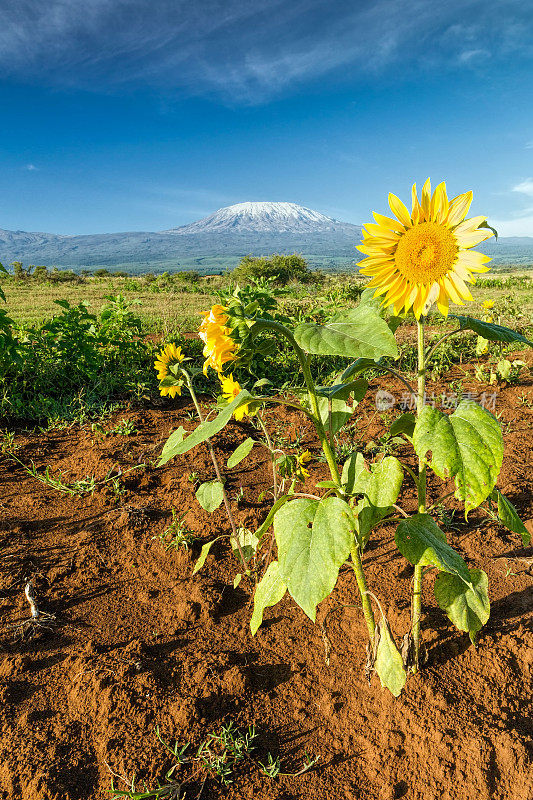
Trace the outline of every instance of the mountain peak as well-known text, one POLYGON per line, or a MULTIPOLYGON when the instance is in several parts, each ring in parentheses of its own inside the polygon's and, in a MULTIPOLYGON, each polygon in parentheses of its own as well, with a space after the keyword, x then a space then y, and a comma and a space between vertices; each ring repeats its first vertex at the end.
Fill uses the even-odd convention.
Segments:
POLYGON ((270 233, 307 233, 341 230, 350 226, 311 209, 289 202, 243 202, 219 209, 215 213, 196 222, 167 231, 169 233, 184 235, 206 233, 245 233, 249 232, 270 233))

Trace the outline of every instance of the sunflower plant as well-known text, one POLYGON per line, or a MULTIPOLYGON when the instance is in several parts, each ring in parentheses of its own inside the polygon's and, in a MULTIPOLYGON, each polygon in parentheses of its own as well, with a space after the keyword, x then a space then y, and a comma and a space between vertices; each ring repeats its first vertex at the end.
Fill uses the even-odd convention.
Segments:
MULTIPOLYGON (((199 332, 204 344, 205 371, 213 367, 220 380, 224 405, 216 417, 187 435, 180 429, 169 436, 159 461, 160 466, 220 432, 232 417, 260 414, 269 403, 296 408, 313 423, 330 478, 317 482, 313 493, 298 491, 298 481, 307 478, 308 453, 296 460, 273 458, 274 480, 278 468, 293 476, 289 486, 284 478, 273 493, 273 504, 261 526, 252 534, 256 557, 254 608, 250 623, 252 635, 260 628, 265 609, 278 603, 287 592, 313 622, 319 604, 333 592, 340 570, 347 561, 353 569, 368 633, 367 666, 396 697, 401 692, 409 673, 417 671, 422 660, 421 628, 423 583, 430 570, 437 573, 434 583, 435 600, 458 630, 468 633, 473 644, 490 611, 487 575, 481 569, 471 568, 449 544, 436 514, 451 494, 463 504, 465 516, 478 507, 529 543, 529 534, 510 501, 495 488, 503 457, 503 439, 499 423, 489 411, 471 401, 462 400, 452 414, 443 412, 425 402, 426 371, 443 340, 468 330, 490 341, 530 344, 521 334, 486 319, 451 313, 448 304, 462 305, 472 299, 468 285, 474 283, 476 274, 487 271, 488 257, 472 249, 495 233, 484 217, 467 218, 473 192, 448 200, 444 182, 432 192, 428 179, 419 198, 414 185, 410 210, 394 195, 388 195, 393 217, 379 214, 363 230, 361 272, 371 279, 357 306, 332 316, 323 324, 303 322, 291 327, 271 314, 262 316, 260 304, 243 302, 239 296, 206 312, 199 332), (369 462, 360 451, 341 459, 336 449, 336 435, 355 413, 369 386, 365 373, 373 380, 382 373, 392 375, 409 391, 416 413, 404 413, 392 422, 390 436, 401 436, 413 450, 412 457, 402 462, 392 454, 369 462), (402 556, 414 566, 410 630, 393 632, 379 602, 380 586, 368 587, 364 567, 366 546, 378 527, 386 523, 395 525, 395 543, 402 556), (233 379, 235 369, 249 362, 265 334, 287 343, 296 353, 305 385, 303 393, 268 392, 263 381, 245 389, 233 379), (417 386, 394 367, 399 355, 395 336, 398 326, 410 321, 416 324, 418 345, 417 386), (347 367, 328 385, 316 385, 311 372, 311 358, 345 357, 347 367), (457 322, 434 346, 425 342, 426 317, 434 303, 441 314, 457 322), (441 496, 428 497, 427 470, 455 486, 441 496), (417 513, 406 512, 399 499, 403 484, 413 483, 417 494, 417 513)), ((228 460, 233 466, 249 453, 255 442, 248 438, 228 460)))

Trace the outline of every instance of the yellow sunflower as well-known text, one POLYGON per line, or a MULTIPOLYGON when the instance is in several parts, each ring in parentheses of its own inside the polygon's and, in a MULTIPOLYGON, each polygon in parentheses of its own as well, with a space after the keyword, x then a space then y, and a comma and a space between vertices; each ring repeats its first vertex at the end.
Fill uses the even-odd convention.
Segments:
POLYGON ((412 188, 412 212, 393 194, 389 194, 389 205, 396 219, 374 213, 376 224, 370 223, 363 228, 363 244, 357 248, 368 257, 359 262, 361 274, 372 277, 368 286, 376 289, 375 296, 384 295, 383 304, 393 306, 396 314, 412 308, 417 319, 426 314, 431 304, 436 302, 441 313, 447 316, 449 300, 463 306, 463 300, 473 300, 467 284, 476 282, 472 274, 489 271, 485 265, 491 258, 470 249, 493 235, 491 230, 479 227, 487 220, 482 216, 465 219, 474 195, 469 191, 448 201, 445 182, 438 185, 432 196, 429 178, 424 184, 419 202, 415 183, 412 188))
POLYGON ((181 347, 172 343, 165 346, 158 355, 154 363, 154 367, 157 371, 157 377, 161 382, 169 373, 169 365, 182 362, 185 356, 182 354, 181 347))
POLYGON ((157 371, 157 377, 160 382, 164 381, 169 385, 160 385, 159 388, 161 396, 169 396, 173 398, 177 395, 181 395, 181 389, 183 384, 183 380, 172 373, 170 367, 182 362, 185 357, 181 350, 181 346, 177 346, 172 343, 165 346, 158 355, 153 365, 157 371), (174 383, 168 383, 174 379, 174 383))
POLYGON ((492 300, 485 300, 487 301, 483 301, 482 305, 485 310, 491 310, 494 306, 496 301, 492 300))
POLYGON ((297 475, 302 479, 309 477, 309 472, 306 467, 313 459, 313 457, 309 450, 305 450, 301 455, 297 457, 297 475))
MULTIPOLYGON (((241 388, 238 382, 233 379, 233 374, 225 377, 221 375, 221 389, 223 398, 229 403, 235 399, 241 391, 241 388)), ((245 415, 253 416, 249 412, 249 405, 242 405, 234 412, 234 416, 237 421, 241 421, 245 415)))
POLYGON ((238 346, 231 337, 231 329, 227 327, 228 318, 225 313, 226 307, 216 303, 209 311, 203 313, 204 318, 199 329, 199 335, 204 344, 203 354, 205 358, 203 371, 206 375, 209 365, 220 375, 224 364, 235 359, 238 346))

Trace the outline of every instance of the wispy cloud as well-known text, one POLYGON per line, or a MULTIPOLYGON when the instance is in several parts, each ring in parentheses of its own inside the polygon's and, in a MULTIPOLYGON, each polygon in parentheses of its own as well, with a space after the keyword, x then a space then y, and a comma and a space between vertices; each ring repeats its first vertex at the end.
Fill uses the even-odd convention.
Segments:
POLYGON ((533 197, 533 178, 528 178, 513 187, 512 191, 527 195, 528 197, 533 197))
POLYGON ((196 94, 214 91, 236 101, 259 102, 296 84, 341 70, 345 73, 378 72, 392 65, 433 67, 438 63, 442 69, 477 68, 484 62, 513 54, 513 58, 533 56, 532 11, 528 0, 494 0, 488 5, 482 0, 450 0, 439 5, 420 0, 342 0, 330 5, 320 0, 200 0, 62 0, 4 0, 0 9, 0 68, 4 75, 57 85, 111 91, 119 87, 144 85, 196 94))
POLYGON ((38 169, 38 167, 32 163, 27 163, 24 168, 28 171, 37 171, 38 169))

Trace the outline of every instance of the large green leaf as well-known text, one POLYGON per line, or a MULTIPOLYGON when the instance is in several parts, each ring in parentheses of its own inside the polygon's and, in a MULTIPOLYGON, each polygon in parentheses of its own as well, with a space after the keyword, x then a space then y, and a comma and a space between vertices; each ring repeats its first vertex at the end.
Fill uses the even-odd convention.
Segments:
POLYGON ((282 599, 287 589, 286 585, 279 573, 279 565, 277 561, 272 561, 266 571, 262 578, 257 585, 254 597, 254 610, 250 621, 250 625, 252 636, 256 633, 262 622, 265 608, 274 605, 282 599))
POLYGON ((252 438, 248 437, 238 446, 228 459, 227 464, 228 468, 232 468, 239 464, 243 460, 244 460, 251 451, 255 442, 252 438))
POLYGON ((352 511, 346 502, 337 497, 329 496, 319 501, 311 499, 297 499, 286 504, 275 514, 274 529, 278 550, 279 572, 292 597, 308 616, 315 621, 317 604, 330 594, 336 583, 340 567, 347 559, 354 542, 352 511))
POLYGON ((476 507, 488 497, 494 488, 503 461, 503 438, 499 424, 492 414, 477 404, 470 401, 462 401, 452 415, 448 416, 430 406, 425 406, 417 420, 413 436, 413 443, 417 455, 423 459, 430 450, 432 454, 429 465, 440 478, 455 478, 456 489, 455 497, 465 502, 465 513, 476 507))
POLYGON ((426 514, 417 514, 409 518, 402 520, 398 525, 395 536, 396 545, 404 557, 413 565, 426 566, 433 566, 442 571, 456 575, 470 586, 471 580, 468 568, 461 556, 449 546, 443 533, 430 516, 426 514))
POLYGON ((324 325, 305 323, 298 325, 293 334, 300 347, 308 353, 322 355, 337 355, 355 358, 362 357, 376 359, 384 355, 398 357, 398 351, 394 336, 387 324, 371 306, 362 305, 338 315, 324 325))
POLYGON ((397 458, 390 456, 371 466, 371 471, 362 473, 359 479, 360 484, 366 484, 362 490, 365 496, 357 505, 357 524, 360 544, 364 547, 374 526, 389 513, 391 506, 395 503, 401 488, 403 480, 403 469, 397 458))
POLYGON ((157 463, 158 467, 162 466, 168 462, 171 458, 189 451, 194 447, 215 435, 224 428, 231 418, 235 410, 249 402, 252 396, 247 390, 242 390, 234 400, 222 409, 218 415, 211 421, 202 423, 188 436, 184 439, 179 429, 172 434, 164 445, 162 453, 157 463))
POLYGON ((376 626, 376 635, 378 641, 374 663, 374 668, 380 679, 382 687, 388 688, 395 697, 399 696, 406 682, 406 674, 403 663, 402 657, 395 642, 386 619, 382 617, 381 623, 376 626))
POLYGON ((437 576, 434 587, 434 593, 440 608, 444 610, 453 624, 460 630, 468 632, 471 640, 474 645, 477 633, 488 620, 490 615, 490 604, 488 594, 488 579, 486 573, 478 569, 471 569, 470 574, 471 587, 466 586, 464 582, 456 576, 442 572, 437 576))
POLYGON ((531 535, 520 518, 513 504, 499 491, 495 489, 498 509, 498 517, 501 523, 509 530, 520 535, 524 547, 528 546, 531 542, 531 535))
POLYGON ((450 317, 454 317, 459 321, 461 330, 471 330, 486 339, 491 341, 512 342, 519 342, 533 347, 533 343, 521 334, 509 328, 500 325, 479 320, 469 316, 458 315, 450 314, 450 317))

